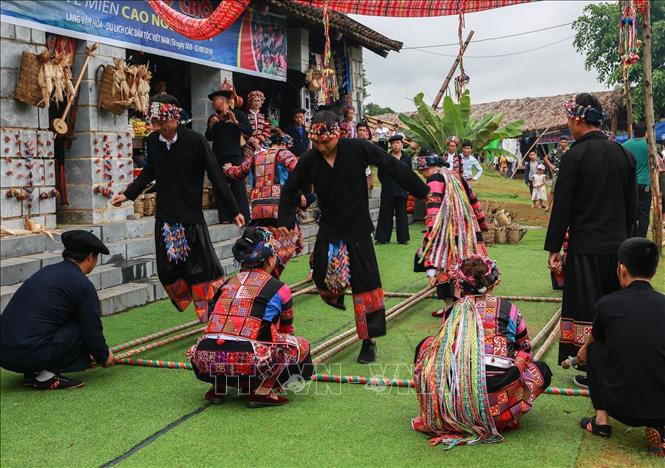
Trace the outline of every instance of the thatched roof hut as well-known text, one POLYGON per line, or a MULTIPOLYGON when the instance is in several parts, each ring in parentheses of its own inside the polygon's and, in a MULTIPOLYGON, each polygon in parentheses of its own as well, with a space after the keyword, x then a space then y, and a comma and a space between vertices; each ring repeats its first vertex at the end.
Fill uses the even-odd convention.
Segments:
MULTIPOLYGON (((552 131, 563 130, 567 128, 567 120, 563 108, 563 104, 573 93, 554 96, 503 100, 472 105, 472 116, 477 120, 488 112, 495 113, 504 112, 504 121, 508 122, 520 119, 526 121, 523 128, 525 133, 541 132, 548 128, 552 131)), ((609 114, 610 121, 609 126, 615 131, 620 121, 620 115, 624 109, 623 98, 621 90, 592 93, 600 100, 604 110, 609 114)), ((390 126, 398 125, 403 128, 403 124, 399 121, 397 112, 375 116, 367 116, 368 120, 373 127, 379 119, 390 126)))

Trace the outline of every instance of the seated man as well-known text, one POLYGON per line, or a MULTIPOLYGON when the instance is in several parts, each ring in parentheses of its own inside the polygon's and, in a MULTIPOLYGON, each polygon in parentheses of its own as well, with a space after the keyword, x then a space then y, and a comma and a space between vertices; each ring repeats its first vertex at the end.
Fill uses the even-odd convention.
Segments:
POLYGON ((421 413, 412 420, 412 429, 431 435, 430 445, 442 443, 450 448, 462 444, 500 442, 504 431, 519 428, 519 416, 531 410, 536 398, 550 383, 551 372, 546 363, 532 360, 531 345, 525 320, 515 305, 492 294, 492 290, 498 282, 500 274, 494 262, 479 255, 473 255, 457 265, 455 276, 463 296, 446 314, 445 320, 435 336, 428 337, 420 343, 416 350, 414 377, 421 413))
POLYGON ((210 307, 210 318, 204 335, 190 351, 192 364, 197 378, 206 382, 213 383, 213 387, 206 393, 205 398, 215 404, 223 403, 228 385, 239 387, 241 393, 247 394, 247 407, 254 408, 287 404, 289 399, 276 395, 275 390, 286 384, 290 377, 309 379, 313 371, 308 342, 303 338, 294 336, 293 321, 293 304, 288 286, 271 276, 277 261, 272 236, 267 229, 249 227, 233 247, 234 258, 241 266, 241 271, 226 282, 214 297, 210 307))
POLYGON ((591 340, 581 348, 578 354, 578 365, 586 362, 592 403, 596 412, 594 417, 581 419, 580 426, 593 434, 605 437, 611 437, 610 416, 632 427, 645 427, 651 455, 665 457, 665 295, 654 291, 650 282, 656 273, 659 257, 656 245, 651 241, 644 238, 634 237, 623 242, 618 249, 618 275, 622 290, 606 295, 596 303, 591 340))
POLYGON ((114 357, 107 347, 100 318, 100 303, 94 286, 86 276, 95 268, 100 253, 109 254, 107 247, 92 233, 81 230, 63 232, 61 239, 64 246, 63 261, 43 268, 23 283, 15 293, 0 318, 0 366, 5 369, 24 374, 23 385, 40 389, 69 389, 83 386, 83 381, 64 377, 59 374, 83 371, 91 366, 91 357, 105 368, 113 365, 114 357))

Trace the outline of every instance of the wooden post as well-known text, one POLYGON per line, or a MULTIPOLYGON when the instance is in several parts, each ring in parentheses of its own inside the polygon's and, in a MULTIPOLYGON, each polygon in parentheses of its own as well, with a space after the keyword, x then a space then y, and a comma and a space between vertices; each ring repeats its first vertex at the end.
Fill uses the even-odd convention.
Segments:
MULTIPOLYGON (((624 62, 629 52, 630 51, 624 50, 624 44, 621 40, 619 46, 619 51, 622 55, 622 68, 623 90, 623 95, 627 113, 627 133, 628 139, 633 138, 632 101, 630 91, 630 86, 628 78, 628 65, 624 62)), ((622 15, 626 7, 626 0, 620 0, 619 5, 620 15, 622 15)))
POLYGON ((474 34, 474 31, 470 31, 453 64, 438 93, 432 105, 433 109, 436 110, 440 102, 443 97, 446 90, 454 73, 458 66, 462 57, 472 38, 474 34))
POLYGON ((646 7, 644 14, 643 35, 643 61, 645 101, 645 115, 650 166, 653 216, 653 222, 652 227, 653 239, 661 253, 663 245, 663 228, 661 198, 658 175, 657 152, 655 137, 655 123, 653 102, 652 69, 652 28, 650 14, 651 2, 649 2, 646 7))

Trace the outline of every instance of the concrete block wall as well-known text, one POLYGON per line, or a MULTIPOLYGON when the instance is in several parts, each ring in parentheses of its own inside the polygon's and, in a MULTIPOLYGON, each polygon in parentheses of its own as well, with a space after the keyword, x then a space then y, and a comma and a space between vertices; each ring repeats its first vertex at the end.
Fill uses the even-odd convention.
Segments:
MULTIPOLYGON (((125 58, 125 49, 100 43, 94 55, 90 60, 81 83, 74 136, 75 139, 70 149, 66 151, 65 169, 69 205, 60 207, 58 214, 58 222, 68 224, 94 224, 122 220, 134 211, 131 201, 116 209, 110 203, 110 198, 99 191, 110 188, 113 193, 121 192, 132 179, 133 162, 132 158, 131 135, 126 111, 119 116, 98 107, 98 97, 99 83, 95 83, 97 72, 101 76, 100 66, 113 64, 113 58, 125 58)), ((73 75, 78 76, 87 54, 87 48, 94 42, 78 40, 73 69, 73 75)))
POLYGON ((361 47, 349 47, 348 51, 349 55, 351 74, 351 84, 353 104, 357 111, 358 118, 364 117, 363 104, 364 99, 362 83, 363 51, 361 47))
POLYGON ((201 133, 205 132, 209 115, 213 112, 211 102, 207 96, 214 91, 218 90, 225 78, 232 83, 233 81, 233 73, 229 71, 219 69, 195 64, 191 64, 191 83, 192 129, 201 133))
POLYGON ((20 229, 24 227, 24 217, 29 216, 36 222, 53 229, 56 224, 56 202, 52 192, 55 187, 55 163, 53 157, 53 135, 49 130, 48 110, 25 104, 13 99, 23 51, 38 53, 45 45, 45 33, 28 28, 1 22, 0 27, 0 114, 0 171, 0 222, 9 228, 20 229), (12 188, 26 193, 28 198, 24 200, 6 196, 12 188), (40 200, 40 194, 46 194, 51 198, 40 200))

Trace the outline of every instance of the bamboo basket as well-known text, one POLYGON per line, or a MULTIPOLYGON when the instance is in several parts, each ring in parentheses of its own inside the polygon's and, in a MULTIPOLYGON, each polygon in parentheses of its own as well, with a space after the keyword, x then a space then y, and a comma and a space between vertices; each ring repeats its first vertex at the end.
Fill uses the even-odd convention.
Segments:
POLYGON ((144 199, 144 203, 143 216, 151 216, 155 215, 156 209, 156 193, 143 194, 144 199))
POLYGON ((495 243, 498 244, 503 244, 507 242, 507 236, 506 229, 502 227, 499 227, 494 230, 495 234, 495 243))
POLYGON ((509 232, 507 232, 507 237, 508 243, 515 244, 520 242, 528 230, 524 227, 516 225, 514 225, 505 229, 509 232))
POLYGON ((113 76, 116 70, 116 67, 112 65, 102 65, 98 68, 103 68, 103 73, 101 83, 98 90, 99 94, 99 107, 103 109, 111 112, 114 114, 119 115, 128 109, 128 107, 117 103, 116 100, 113 96, 113 76))
POLYGON ((40 64, 36 54, 23 51, 21 58, 20 69, 15 91, 15 99, 26 104, 35 106, 44 107, 50 103, 40 103, 42 100, 42 93, 37 78, 39 74, 40 64))
POLYGON ((493 226, 489 226, 487 231, 482 232, 482 235, 484 243, 488 246, 493 246, 495 243, 495 229, 493 226))
POLYGON ((134 201, 134 214, 139 217, 143 217, 144 213, 145 204, 143 199, 144 195, 139 195, 134 201))

